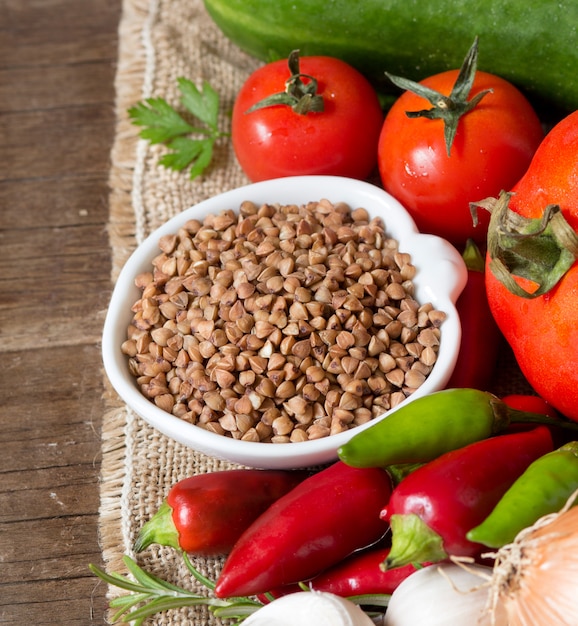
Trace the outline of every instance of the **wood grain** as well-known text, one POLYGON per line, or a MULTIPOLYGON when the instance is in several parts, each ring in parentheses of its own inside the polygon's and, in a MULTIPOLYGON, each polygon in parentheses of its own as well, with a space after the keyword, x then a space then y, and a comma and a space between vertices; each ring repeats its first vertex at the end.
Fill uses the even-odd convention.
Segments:
POLYGON ((105 623, 105 587, 88 571, 88 563, 102 564, 98 535, 99 483, 103 380, 99 342, 104 313, 110 293, 110 254, 107 236, 109 155, 114 136, 114 85, 121 0, 0 0, 0 299, 0 623, 7 626, 24 624, 68 626, 105 623))

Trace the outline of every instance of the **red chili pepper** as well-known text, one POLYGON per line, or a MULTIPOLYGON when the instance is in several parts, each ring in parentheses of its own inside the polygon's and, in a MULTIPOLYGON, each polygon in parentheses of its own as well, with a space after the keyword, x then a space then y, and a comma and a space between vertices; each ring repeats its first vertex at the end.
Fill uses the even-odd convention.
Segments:
POLYGON ((357 595, 392 594, 402 581, 416 570, 415 564, 411 564, 383 571, 379 566, 389 555, 391 547, 387 547, 371 548, 352 555, 339 564, 320 574, 308 583, 313 589, 333 593, 342 597, 347 597, 357 595))
POLYGON ((238 469, 201 474, 183 479, 172 486, 167 497, 155 515, 142 528, 133 547, 136 553, 154 543, 181 549, 192 554, 208 556, 227 554, 242 533, 273 503, 311 475, 308 471, 238 469))
POLYGON ((442 455, 407 476, 394 490, 388 504, 382 511, 381 517, 392 525, 392 550, 383 564, 384 568, 399 567, 408 563, 443 560, 451 555, 477 557, 485 550, 483 545, 467 541, 466 534, 486 518, 506 491, 534 460, 553 450, 553 442, 549 429, 543 425, 532 430, 495 436, 442 455))
POLYGON ((463 255, 468 271, 468 280, 456 303, 462 327, 462 338, 457 363, 446 388, 473 388, 481 390, 488 390, 495 369, 502 337, 489 307, 485 285, 485 263, 478 247, 472 240, 468 240, 463 255))
MULTIPOLYGON (((307 586, 318 591, 328 592, 343 597, 348 597, 360 595, 373 595, 392 594, 402 581, 417 570, 416 566, 412 564, 384 571, 380 567, 381 563, 386 559, 390 551, 390 546, 380 542, 377 546, 358 551, 348 557, 344 560, 306 582, 307 586)), ((297 583, 272 591, 267 594, 258 594, 258 599, 265 603, 270 602, 272 598, 277 598, 303 589, 297 583)))
MULTIPOLYGON (((576 434, 566 429, 560 415, 556 409, 540 396, 524 394, 509 394, 500 399, 512 409, 531 413, 544 415, 554 420, 548 426, 552 435, 555 449, 575 439, 576 434), (560 427, 555 423, 560 419, 560 427)), ((524 424, 511 424, 505 432, 513 432, 524 428, 524 424)), ((532 424, 525 424, 526 430, 532 424)))
POLYGON ((540 396, 520 394, 510 394, 501 398, 503 402, 514 409, 526 412, 543 414, 553 418, 559 418, 560 416, 556 409, 542 398, 540 396))
POLYGON ((356 550, 373 544, 383 536, 388 527, 378 514, 392 492, 391 480, 387 472, 379 468, 353 468, 339 461, 307 479, 271 506, 241 537, 227 558, 215 588, 216 597, 245 596, 259 594, 295 583, 308 580, 342 560, 356 550))

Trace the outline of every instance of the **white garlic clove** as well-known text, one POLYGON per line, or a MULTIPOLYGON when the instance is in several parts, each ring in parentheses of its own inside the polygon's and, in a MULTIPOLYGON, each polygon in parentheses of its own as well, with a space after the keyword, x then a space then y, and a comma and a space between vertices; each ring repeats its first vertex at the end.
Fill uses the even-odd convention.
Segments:
POLYGON ((353 602, 330 593, 312 590, 289 594, 273 601, 251 615, 243 622, 243 626, 374 626, 373 621, 353 602))
POLYGON ((460 626, 507 626, 507 621, 502 611, 497 611, 494 623, 489 610, 490 582, 492 568, 480 565, 467 565, 467 569, 455 563, 433 564, 415 572, 402 582, 392 595, 383 622, 383 626, 460 626))

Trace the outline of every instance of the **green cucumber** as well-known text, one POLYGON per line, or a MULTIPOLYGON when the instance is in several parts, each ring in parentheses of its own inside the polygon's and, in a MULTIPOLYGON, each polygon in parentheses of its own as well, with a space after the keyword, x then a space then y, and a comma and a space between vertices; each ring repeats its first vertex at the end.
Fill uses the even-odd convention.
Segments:
POLYGON ((478 3, 468 0, 204 0, 207 11, 223 33, 242 50, 263 61, 287 58, 292 49, 299 49, 302 55, 329 55, 345 60, 368 76, 379 90, 388 90, 384 71, 416 80, 450 69, 459 68, 476 35, 480 38, 479 69, 499 75, 515 84, 530 97, 565 110, 578 109, 578 1, 572 0, 488 0, 478 3))

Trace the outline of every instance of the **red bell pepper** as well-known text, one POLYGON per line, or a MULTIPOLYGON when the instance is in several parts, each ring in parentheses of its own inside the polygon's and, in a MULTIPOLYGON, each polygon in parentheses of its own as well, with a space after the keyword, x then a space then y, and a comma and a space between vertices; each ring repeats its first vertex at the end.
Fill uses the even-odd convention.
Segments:
POLYGON ((490 310, 485 287, 485 260, 476 244, 469 239, 462 255, 468 270, 467 284, 457 300, 456 305, 462 327, 462 338, 457 362, 446 388, 473 388, 481 390, 488 390, 495 370, 501 343, 503 339, 490 310))
POLYGON ((377 542, 387 532, 388 524, 379 518, 380 510, 390 497, 392 486, 388 473, 380 468, 353 468, 340 461, 306 479, 266 510, 240 538, 226 560, 215 587, 216 597, 246 596, 260 594, 302 581, 306 581, 339 562, 355 551, 377 542))
POLYGON ((386 568, 399 567, 413 562, 440 561, 451 555, 477 557, 487 548, 466 539, 466 533, 485 519, 506 491, 534 460, 553 450, 552 435, 547 427, 540 426, 531 430, 495 436, 445 454, 417 469, 406 477, 394 490, 388 504, 381 512, 381 517, 392 525, 392 548, 382 567, 386 568))
POLYGON ((155 515, 142 527, 134 546, 135 552, 139 552, 154 543, 180 549, 192 554, 208 556, 221 555, 228 553, 242 533, 274 502, 309 476, 311 472, 299 471, 240 469, 200 474, 183 479, 171 487, 167 497, 155 515))

